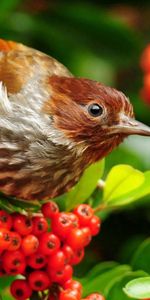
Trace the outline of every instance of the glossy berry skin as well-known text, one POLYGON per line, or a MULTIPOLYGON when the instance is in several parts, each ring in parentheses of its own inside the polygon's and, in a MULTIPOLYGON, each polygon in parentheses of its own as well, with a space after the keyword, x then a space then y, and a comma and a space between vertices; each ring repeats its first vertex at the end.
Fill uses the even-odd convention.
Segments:
POLYGON ((24 215, 19 214, 15 214, 13 218, 13 226, 14 230, 18 232, 20 235, 24 236, 30 234, 32 232, 33 226, 31 219, 28 218, 24 215))
POLYGON ((74 256, 74 251, 70 246, 65 243, 61 249, 63 252, 65 256, 65 261, 68 263, 66 264, 70 264, 74 256))
POLYGON ((13 297, 18 300, 25 300, 31 297, 32 293, 32 290, 29 285, 27 281, 23 279, 17 279, 15 280, 11 283, 10 290, 13 297))
POLYGON ((57 214, 53 220, 52 218, 51 228, 52 226, 52 231, 56 234, 61 238, 67 239, 66 238, 70 231, 72 227, 72 222, 70 218, 68 213, 63 212, 59 212, 61 213, 57 214))
POLYGON ((22 251, 24 254, 24 255, 28 256, 26 255, 30 255, 36 252, 39 246, 39 241, 37 237, 33 235, 30 234, 30 235, 25 236, 22 240, 21 247, 22 251))
POLYGON ((9 215, 6 211, 0 210, 0 228, 4 228, 10 230, 12 226, 12 219, 11 215, 9 215))
POLYGON ((100 230, 101 225, 101 221, 100 221, 99 217, 98 217, 95 215, 93 215, 89 222, 88 226, 91 232, 92 236, 94 236, 98 234, 100 230))
POLYGON ((71 279, 72 278, 73 270, 71 266, 72 265, 65 265, 63 269, 58 270, 50 268, 48 268, 48 272, 50 276, 52 282, 55 282, 61 284, 65 284, 63 283, 71 279))
POLYGON ((11 242, 8 248, 9 251, 14 251, 20 248, 22 239, 20 235, 16 232, 15 231, 11 231, 10 234, 11 242))
POLYGON ((84 256, 84 248, 80 249, 76 249, 78 250, 74 251, 74 254, 72 258, 71 263, 73 265, 77 265, 78 264, 83 260, 84 256))
POLYGON ((59 298, 59 300, 79 300, 80 298, 80 294, 77 290, 73 289, 65 289, 67 290, 61 291, 59 298))
POLYGON ((64 267, 66 263, 66 257, 63 251, 59 250, 57 252, 49 257, 48 264, 48 268, 51 269, 58 270, 62 270, 64 267))
POLYGON ((98 293, 93 293, 89 295, 89 297, 88 295, 86 299, 91 300, 105 300, 104 296, 98 293))
POLYGON ((2 251, 6 249, 8 249, 8 248, 11 243, 11 235, 10 231, 9 231, 6 229, 0 228, 0 251, 2 251))
POLYGON ((42 212, 45 218, 50 218, 50 219, 55 217, 58 213, 59 212, 59 208, 57 204, 53 201, 50 201, 42 205, 42 212))
POLYGON ((27 258, 27 265, 34 269, 40 269, 44 267, 47 263, 47 257, 43 254, 36 252, 38 253, 35 253, 31 255, 27 258))
POLYGON ((32 290, 33 289, 35 291, 43 291, 47 289, 49 286, 50 288, 50 280, 47 274, 45 273, 47 272, 36 270, 38 271, 34 271, 31 273, 30 274, 28 278, 29 284, 32 290))
POLYGON ((72 228, 78 228, 79 226, 79 219, 77 215, 73 213, 69 212, 68 214, 72 224, 72 228))
POLYGON ((19 250, 15 251, 6 251, 3 256, 2 258, 2 262, 3 268, 7 274, 11 275, 15 275, 24 273, 26 267, 26 263, 25 258, 21 251, 19 250))
POLYGON ((80 229, 79 228, 75 228, 70 231, 67 237, 67 240, 66 240, 69 246, 74 249, 80 249, 88 245, 91 239, 91 233, 88 227, 80 229))
POLYGON ((93 210, 89 205, 85 204, 81 204, 74 209, 74 214, 76 214, 77 215, 79 220, 80 226, 84 227, 84 226, 88 225, 93 215, 93 210))
POLYGON ((60 241, 58 237, 55 234, 47 232, 40 235, 39 240, 39 250, 42 254, 47 255, 52 255, 57 252, 57 251, 60 247, 60 241))
POLYGON ((80 282, 72 279, 69 280, 64 283, 64 289, 66 289, 77 290, 80 294, 81 296, 82 292, 82 286, 80 282))
POLYGON ((48 229, 48 224, 45 218, 43 217, 35 216, 37 217, 33 217, 32 219, 33 225, 32 234, 36 235, 37 236, 38 236, 43 233, 47 231, 48 229))

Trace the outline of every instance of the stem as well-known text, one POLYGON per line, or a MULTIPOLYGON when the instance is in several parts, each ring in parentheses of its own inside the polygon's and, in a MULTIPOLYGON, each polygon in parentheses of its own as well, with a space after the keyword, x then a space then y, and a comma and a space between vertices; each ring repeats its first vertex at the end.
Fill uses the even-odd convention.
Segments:
POLYGON ((94 209, 94 213, 96 213, 104 210, 107 209, 107 205, 104 203, 102 203, 94 209))

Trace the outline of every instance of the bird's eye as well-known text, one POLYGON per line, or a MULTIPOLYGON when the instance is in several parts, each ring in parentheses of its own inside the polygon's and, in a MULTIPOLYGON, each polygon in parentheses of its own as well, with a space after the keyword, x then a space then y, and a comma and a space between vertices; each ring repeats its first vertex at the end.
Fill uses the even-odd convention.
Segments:
POLYGON ((100 105, 96 103, 93 103, 88 106, 88 110, 89 114, 93 117, 97 117, 101 115, 102 115, 103 111, 103 109, 100 105))

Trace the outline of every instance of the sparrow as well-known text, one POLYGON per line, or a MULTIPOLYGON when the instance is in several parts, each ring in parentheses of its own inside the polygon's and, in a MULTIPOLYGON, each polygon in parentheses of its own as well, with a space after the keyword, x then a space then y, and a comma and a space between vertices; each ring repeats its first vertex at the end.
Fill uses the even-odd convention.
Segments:
POLYGON ((74 77, 67 68, 53 58, 41 52, 28 47, 20 43, 13 42, 0 39, 0 189, 5 195, 25 200, 37 200, 53 198, 66 192, 77 183, 85 169, 91 164, 96 162, 106 156, 126 138, 130 135, 136 134, 150 136, 150 128, 147 126, 135 120, 132 105, 129 100, 122 92, 98 82, 88 79, 74 77))

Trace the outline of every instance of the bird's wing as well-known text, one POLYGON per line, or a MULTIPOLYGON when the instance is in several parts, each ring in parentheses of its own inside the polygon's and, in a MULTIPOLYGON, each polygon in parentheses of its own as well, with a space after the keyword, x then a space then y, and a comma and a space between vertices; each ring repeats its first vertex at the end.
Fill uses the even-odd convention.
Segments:
POLYGON ((25 89, 25 85, 34 78, 40 81, 40 82, 44 81, 47 77, 54 75, 63 76, 72 76, 70 72, 63 65, 53 58, 41 52, 26 46, 22 44, 11 41, 6 41, 0 38, 0 81, 6 86, 8 93, 13 94, 19 93, 23 87, 25 89))

